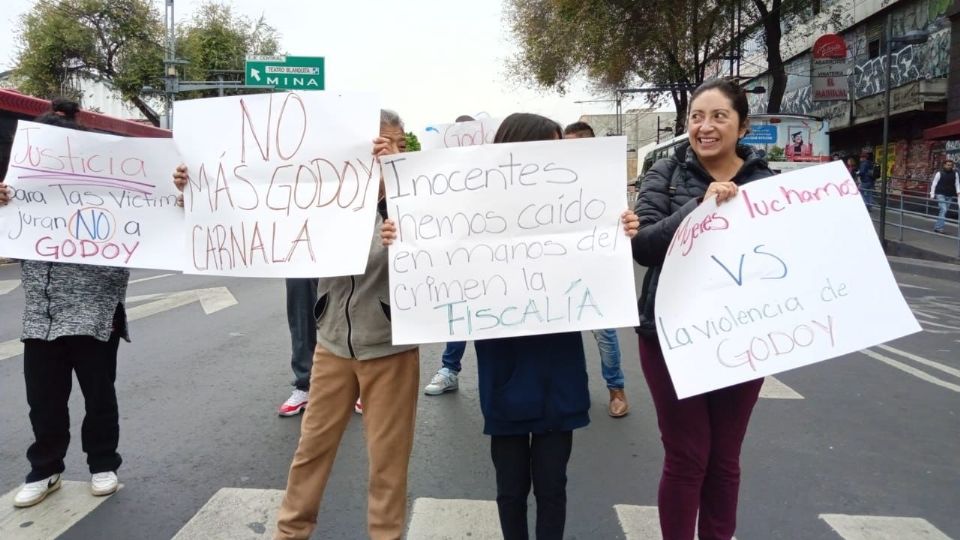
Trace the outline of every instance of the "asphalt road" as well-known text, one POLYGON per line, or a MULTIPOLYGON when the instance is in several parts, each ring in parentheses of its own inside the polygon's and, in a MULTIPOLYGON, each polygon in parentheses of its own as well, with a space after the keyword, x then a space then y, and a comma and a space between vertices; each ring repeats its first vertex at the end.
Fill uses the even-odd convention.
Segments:
MULTIPOLYGON (((290 375, 283 286, 281 281, 169 275, 154 271, 134 271, 128 297, 139 318, 131 324, 133 343, 121 343, 117 386, 121 413, 122 490, 92 507, 80 484, 72 484, 35 509, 14 511, 7 500, 0 501, 0 539, 54 537, 66 523, 61 539, 170 539, 183 529, 180 538, 267 538, 278 491, 284 489, 287 470, 298 439, 299 420, 276 417, 276 406, 288 396, 290 375)), ((744 451, 738 539, 960 539, 960 284, 920 274, 898 273, 898 280, 926 331, 893 343, 777 376, 781 385, 771 384, 771 394, 795 399, 762 398, 755 411, 744 451)), ((593 402, 591 426, 576 432, 569 471, 567 539, 654 538, 656 492, 662 453, 652 405, 641 375, 632 329, 620 331, 631 414, 620 420, 606 416, 606 391, 593 338, 585 333, 593 402)), ((468 348, 459 392, 437 397, 421 396, 410 478, 411 538, 449 537, 477 539, 496 529, 495 492, 488 440, 482 433, 472 346, 468 348)), ((32 439, 24 396, 21 355, 14 355, 23 301, 18 265, 0 266, 0 301, 0 493, 17 488, 28 468, 24 452, 32 439)), ((366 458, 359 415, 348 427, 325 495, 316 539, 365 538, 366 458)), ((90 481, 79 442, 82 402, 78 388, 71 399, 73 441, 67 459, 66 480, 90 481)), ((423 346, 421 382, 425 384, 439 365, 440 345, 423 346)))

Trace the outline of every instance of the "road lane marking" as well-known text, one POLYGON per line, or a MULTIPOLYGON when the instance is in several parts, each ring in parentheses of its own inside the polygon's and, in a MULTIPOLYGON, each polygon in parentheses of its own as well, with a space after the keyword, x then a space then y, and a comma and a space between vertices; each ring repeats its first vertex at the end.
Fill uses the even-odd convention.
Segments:
POLYGON ((909 352, 885 345, 878 345, 877 348, 893 353, 927 366, 951 375, 960 379, 960 370, 938 362, 924 358, 909 352))
POLYGON ((496 501, 455 499, 418 498, 414 502, 406 537, 411 540, 436 540, 470 538, 472 540, 502 540, 503 536, 500 530, 496 501))
POLYGON ((171 540, 256 540, 272 538, 276 531, 276 515, 284 494, 284 490, 235 488, 221 488, 204 505, 178 532, 171 540))
POLYGON ((866 349, 859 352, 870 357, 885 363, 895 368, 917 377, 923 380, 950 390, 960 393, 960 386, 940 379, 932 376, 923 371, 868 349, 866 349))
POLYGON ((163 274, 151 276, 134 280, 130 280, 128 284, 135 284, 154 280, 176 275, 178 275, 174 273, 166 273, 168 274, 163 274))
POLYGON ((37 505, 29 508, 19 509, 13 507, 12 500, 20 486, 5 494, 0 502, 0 538, 23 540, 47 540, 58 537, 111 497, 95 497, 90 492, 89 482, 73 481, 63 481, 60 489, 48 495, 46 499, 37 505))
MULTIPOLYGON (((127 308, 127 317, 129 322, 134 321, 183 306, 195 302, 199 302, 205 314, 209 315, 239 303, 226 287, 214 287, 216 288, 194 289, 169 293, 159 293, 125 298, 125 303, 150 302, 127 308)), ((0 342, 0 361, 17 356, 23 353, 23 343, 18 339, 0 342)))
POLYGON ((0 295, 4 295, 14 290, 21 285, 21 280, 0 280, 0 295))
POLYGON ((804 397, 793 389, 774 377, 769 376, 764 378, 759 397, 767 399, 787 399, 789 400, 804 399, 804 397))
POLYGON ((824 520, 837 534, 845 540, 951 540, 949 537, 926 520, 921 518, 882 516, 865 516, 834 514, 820 514, 820 519, 824 520))
MULTIPOLYGON (((659 539, 663 537, 659 522, 658 506, 613 505, 626 540, 644 540, 659 539)), ((734 536, 731 540, 737 540, 734 536)))

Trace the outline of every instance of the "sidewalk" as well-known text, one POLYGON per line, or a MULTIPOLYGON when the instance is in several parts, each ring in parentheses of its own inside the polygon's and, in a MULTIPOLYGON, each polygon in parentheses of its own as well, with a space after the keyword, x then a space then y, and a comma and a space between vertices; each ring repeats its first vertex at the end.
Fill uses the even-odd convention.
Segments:
MULTIPOLYGON (((897 208, 887 210, 886 222, 887 255, 891 256, 912 258, 958 264, 960 260, 960 233, 955 222, 948 221, 944 230, 945 234, 936 234, 932 232, 935 218, 908 214, 901 214, 897 208)), ((879 209, 875 208, 870 212, 879 233, 879 209)))

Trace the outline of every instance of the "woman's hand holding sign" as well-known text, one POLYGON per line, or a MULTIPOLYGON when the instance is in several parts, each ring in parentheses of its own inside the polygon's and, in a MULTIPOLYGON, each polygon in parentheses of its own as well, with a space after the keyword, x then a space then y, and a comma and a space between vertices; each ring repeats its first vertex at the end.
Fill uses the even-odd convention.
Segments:
POLYGON ((703 201, 712 197, 716 197, 718 205, 723 203, 733 198, 738 193, 738 187, 734 182, 728 181, 712 181, 703 197, 703 201))

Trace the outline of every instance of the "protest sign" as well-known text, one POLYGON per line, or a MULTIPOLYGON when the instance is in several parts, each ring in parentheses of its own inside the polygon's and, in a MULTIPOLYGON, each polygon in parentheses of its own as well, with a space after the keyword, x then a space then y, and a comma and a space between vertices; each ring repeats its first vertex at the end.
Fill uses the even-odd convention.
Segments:
POLYGON ((630 244, 622 229, 621 215, 627 207, 624 174, 625 137, 486 145, 390 156, 382 160, 388 199, 388 214, 396 222, 398 239, 390 249, 390 294, 394 344, 504 337, 636 325, 635 289, 630 244))
POLYGON ((373 230, 380 177, 379 165, 372 153, 372 140, 378 135, 379 105, 372 96, 313 92, 224 97, 177 102, 175 136, 191 178, 185 190, 187 259, 186 273, 263 277, 318 277, 364 273, 373 230))
POLYGON ((837 161, 753 182, 742 187, 736 197, 718 207, 711 198, 683 220, 669 247, 659 280, 656 301, 657 332, 677 396, 683 398, 847 354, 921 330, 897 286, 857 187, 841 162, 837 161))
POLYGON ((485 117, 478 120, 445 124, 437 124, 428 126, 418 134, 418 139, 421 145, 421 150, 426 150, 492 144, 501 120, 485 117))
POLYGON ((170 175, 180 160, 173 140, 157 138, 129 138, 83 131, 20 120, 11 151, 11 158, 5 181, 13 190, 12 202, 0 210, 0 257, 109 266, 179 270, 182 266, 180 233, 183 222, 183 210, 176 206, 177 194, 170 175))

